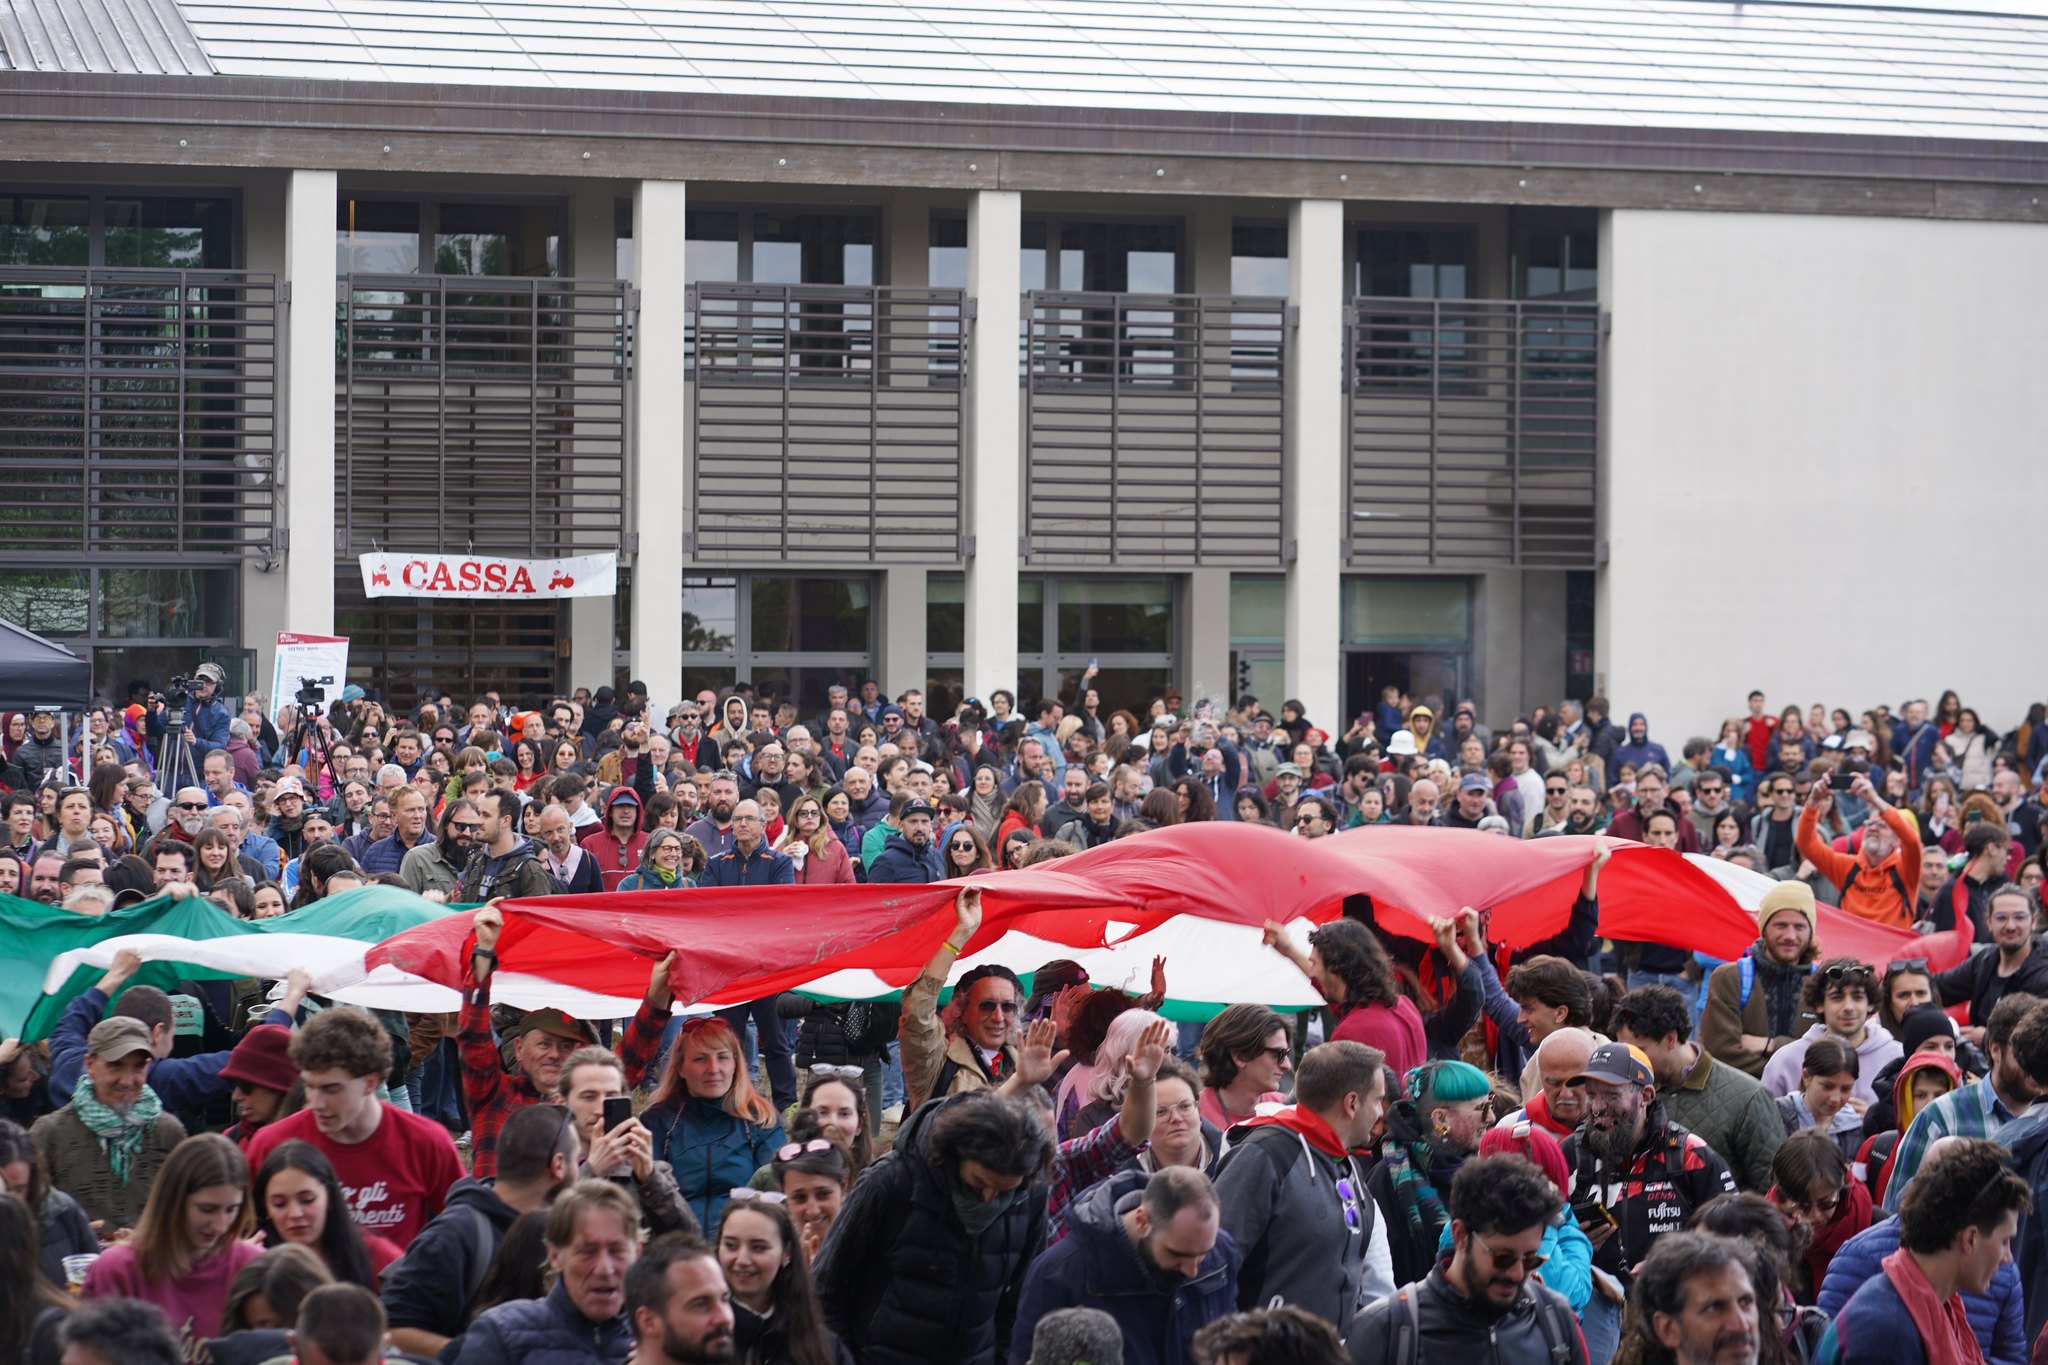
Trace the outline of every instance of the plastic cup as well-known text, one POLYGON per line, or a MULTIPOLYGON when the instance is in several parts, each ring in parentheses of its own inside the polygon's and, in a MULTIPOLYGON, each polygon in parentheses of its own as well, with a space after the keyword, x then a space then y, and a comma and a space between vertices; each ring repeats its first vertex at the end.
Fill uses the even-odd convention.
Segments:
POLYGON ((68 1289, 74 1296, 81 1295, 89 1269, 98 1258, 98 1253, 89 1253, 69 1256, 62 1258, 62 1265, 66 1276, 68 1289))

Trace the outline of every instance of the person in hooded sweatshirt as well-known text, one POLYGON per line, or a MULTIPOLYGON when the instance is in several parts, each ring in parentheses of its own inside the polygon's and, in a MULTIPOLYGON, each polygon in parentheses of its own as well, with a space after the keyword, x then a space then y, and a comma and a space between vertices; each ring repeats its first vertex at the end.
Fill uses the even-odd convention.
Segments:
POLYGON ((605 804, 603 826, 580 841, 584 849, 596 862, 605 891, 615 891, 626 878, 638 869, 649 836, 641 827, 644 809, 640 798, 632 788, 621 785, 613 790, 605 804))
POLYGON ((744 696, 734 692, 721 700, 718 721, 707 734, 714 752, 723 753, 726 745, 736 741, 751 747, 752 734, 748 722, 748 705, 744 696))
POLYGON ((1917 1115, 1933 1101, 1961 1087, 1964 1079, 1951 1054, 1925 1049, 1903 1059, 1891 1089, 1894 1126, 1886 1129, 1875 1128, 1866 1120, 1866 1137, 1853 1163, 1877 1201, 1882 1201, 1887 1194, 1893 1169, 1892 1160, 1899 1140, 1917 1115))
POLYGON ((1191 1359, 1190 1342, 1196 1330, 1236 1310, 1238 1250, 1220 1224, 1220 1206, 1212 1184, 1198 1169, 1170 1166, 1154 1174, 1125 1169, 1089 1189, 1072 1209, 1070 1235, 1034 1262, 1026 1277, 1008 1355, 1013 1365, 1030 1362, 1035 1327, 1044 1314, 1064 1308, 1089 1307, 1107 1312, 1119 1325, 1126 1365, 1183 1365, 1191 1359))
POLYGON ((1870 967, 1857 958, 1841 957, 1820 962, 1802 986, 1801 1007, 1821 1020, 1770 1057, 1761 1079, 1770 1095, 1781 1096, 1798 1089, 1802 1065, 1809 1045, 1822 1037, 1833 1036, 1854 1051, 1858 1060, 1858 1076, 1853 1094, 1866 1105, 1876 1102, 1875 1078, 1904 1053, 1900 1043, 1875 1018, 1876 978, 1870 967))
POLYGON ((1655 764, 1669 773, 1672 767, 1667 751, 1662 745, 1649 740, 1646 716, 1639 712, 1630 716, 1627 728, 1627 739, 1615 746, 1609 767, 1614 770, 1625 764, 1639 771, 1647 764, 1655 764))
POLYGON ((1226 1135, 1227 1151, 1214 1176, 1223 1227, 1241 1253, 1237 1302, 1246 1311, 1282 1300, 1332 1322, 1347 1322, 1359 1307, 1396 1289, 1385 1221, 1367 1190, 1361 1153, 1380 1117, 1386 1093, 1384 1053, 1361 1043, 1338 1039, 1308 1050, 1296 1071, 1295 1104, 1232 1127, 1226 1135))
POLYGON ((385 1274, 381 1296, 391 1327, 391 1345, 417 1355, 436 1355, 463 1332, 471 1300, 516 1217, 544 1209, 572 1179, 585 1150, 577 1125, 563 1122, 563 1110, 553 1105, 531 1105, 511 1115, 498 1135, 498 1176, 464 1177, 449 1189, 449 1200, 385 1274))

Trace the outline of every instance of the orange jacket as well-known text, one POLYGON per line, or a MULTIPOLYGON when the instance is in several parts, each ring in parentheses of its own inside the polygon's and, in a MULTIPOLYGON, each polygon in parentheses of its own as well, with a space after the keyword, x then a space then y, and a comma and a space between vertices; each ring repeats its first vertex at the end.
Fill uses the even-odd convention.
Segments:
POLYGON ((1898 845, 1894 852, 1874 868, 1865 863, 1859 852, 1839 853, 1817 836, 1818 813, 1810 804, 1802 811, 1794 838, 1798 851, 1841 891, 1841 910, 1893 928, 1909 929, 1913 923, 1921 869, 1922 849, 1919 832, 1913 821, 1897 807, 1884 809, 1881 816, 1897 837, 1898 845))

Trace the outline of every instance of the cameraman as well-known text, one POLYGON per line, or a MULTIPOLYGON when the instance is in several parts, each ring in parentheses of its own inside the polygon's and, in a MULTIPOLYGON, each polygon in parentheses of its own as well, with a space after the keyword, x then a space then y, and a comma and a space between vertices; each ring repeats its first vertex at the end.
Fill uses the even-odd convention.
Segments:
MULTIPOLYGON (((195 765, 202 764, 207 753, 225 749, 229 737, 230 713, 220 694, 226 678, 224 671, 218 663, 206 662, 195 669, 189 683, 185 726, 189 739, 189 746, 195 765)), ((160 741, 165 735, 169 701, 159 697, 148 718, 148 733, 152 741, 160 741)), ((173 679, 172 691, 176 691, 178 680, 173 679)))

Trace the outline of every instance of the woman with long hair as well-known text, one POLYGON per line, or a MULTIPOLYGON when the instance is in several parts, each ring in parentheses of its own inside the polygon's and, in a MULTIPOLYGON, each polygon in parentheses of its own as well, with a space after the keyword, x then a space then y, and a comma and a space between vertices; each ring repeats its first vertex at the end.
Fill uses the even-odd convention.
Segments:
MULTIPOLYGON (((0 1188, 25 1202, 36 1219, 40 1239, 42 1271, 51 1284, 62 1287, 66 1283, 62 1263, 66 1256, 96 1253, 101 1247, 84 1209, 70 1194, 51 1185, 46 1162, 27 1131, 11 1121, 0 1120, 0 1188)), ((0 1362, 8 1359, 0 1352, 0 1362)))
POLYGON ((1181 823, 1214 821, 1217 817, 1216 803, 1208 788, 1199 779, 1192 777, 1181 777, 1174 782, 1172 789, 1176 799, 1178 815, 1181 823))
POLYGON ((61 1274, 55 1282, 42 1273, 40 1235, 37 1216, 24 1200, 9 1193, 0 1193, 0 1363, 55 1361, 56 1357, 56 1330, 73 1303, 58 1287, 65 1282, 61 1274))
POLYGON ((1140 803, 1138 814, 1142 818, 1151 821, 1155 827, 1168 827, 1182 822, 1182 797, 1172 786, 1159 786, 1147 794, 1140 803))
POLYGON ((1265 943, 1287 956, 1320 992, 1338 1018, 1330 1039, 1357 1041, 1380 1049, 1397 1074, 1404 1075, 1427 1059, 1426 1037, 1420 1010, 1397 984, 1391 959, 1372 931, 1355 920, 1339 919, 1317 928, 1309 937, 1310 949, 1304 953, 1293 945, 1284 926, 1270 921, 1265 927, 1265 943))
POLYGON ((716 1225, 715 1250, 732 1296, 734 1358, 749 1365, 838 1365, 851 1359, 826 1327, 797 1231, 780 1195, 737 1189, 716 1225))
MULTIPOLYGON (((302 1301, 316 1289, 335 1282, 335 1277, 316 1253, 304 1246, 289 1243, 270 1247, 246 1265, 231 1284, 220 1330, 225 1339, 239 1333, 280 1333, 294 1328, 302 1301)), ((241 1341, 214 1342, 211 1353, 216 1361, 232 1351, 236 1358, 269 1359, 283 1343, 273 1336, 262 1342, 249 1341, 249 1356, 240 1355, 241 1341), (269 1354, 257 1354, 267 1345, 269 1354)))
POLYGON ((1850 1102, 1861 1070, 1856 1052, 1836 1037, 1826 1036, 1813 1041, 1802 1059, 1798 1086, 1776 1100, 1787 1135, 1814 1128, 1826 1134, 1842 1149, 1845 1159, 1852 1159, 1862 1144, 1864 1134, 1861 1117, 1850 1102))
POLYGON ((363 1233, 348 1214, 349 1200, 326 1156, 309 1142, 294 1140, 279 1144, 267 1157, 253 1182, 257 1224, 267 1246, 302 1245, 317 1253, 336 1280, 359 1284, 375 1292, 384 1271, 403 1251, 383 1237, 363 1233))
POLYGON ((210 826, 201 830, 193 842, 193 882, 201 893, 209 892, 219 882, 241 876, 235 858, 235 848, 229 836, 219 828, 210 826))
POLYGON ((855 880, 851 861, 844 847, 834 835, 826 818, 824 805, 817 795, 807 790, 797 796, 784 814, 785 829, 777 850, 790 856, 796 864, 798 884, 852 884, 855 880))
POLYGON ((1042 782, 1024 781, 1019 784, 1007 802, 998 830, 997 843, 1003 843, 1014 830, 1026 829, 1036 836, 1047 805, 1047 794, 1042 782))
POLYGON ((1129 1080, 1129 1058, 1142 1032, 1161 1017, 1149 1009, 1127 1008, 1116 1013, 1103 1030, 1100 1043, 1093 1049, 1093 1062, 1071 1067, 1054 1100, 1061 1140, 1079 1137, 1118 1117, 1129 1080))
POLYGON ((1960 771, 1964 790, 1976 790, 1988 788, 1993 775, 1992 756, 1998 745, 1998 736, 1984 727, 1974 708, 1964 707, 1959 710, 1953 729, 1945 728, 1944 742, 1955 767, 1960 771))
POLYGON ((715 1015, 687 1019, 677 1036, 652 1103, 640 1117, 650 1131, 654 1155, 671 1163, 681 1193, 702 1227, 714 1226, 732 1188, 744 1186, 784 1143, 783 1130, 771 1102, 756 1091, 745 1069, 739 1041, 726 1021, 715 1015))
POLYGON ((556 742, 550 751, 549 774, 554 775, 575 771, 580 773, 583 765, 581 750, 574 740, 563 739, 556 742))
POLYGON ((968 787, 968 821, 985 843, 995 841, 1004 819, 1005 799, 1001 790, 1001 775, 993 764, 983 762, 974 766, 968 787))
POLYGON ((965 876, 994 870, 992 855, 988 845, 977 828, 970 821, 963 820, 953 825, 942 847, 942 868, 947 878, 965 876))
POLYGON ((821 1135, 846 1143, 854 1175, 871 1163, 875 1157, 872 1134, 875 1126, 871 1118, 864 1070, 859 1078, 853 1074, 861 1068, 813 1063, 804 1078, 804 1090, 797 1109, 815 1119, 821 1135))
POLYGON ((133 1298, 158 1306, 191 1355, 195 1345, 219 1334, 229 1290, 237 1274, 261 1252, 246 1240, 253 1226, 247 1162, 236 1144, 217 1133, 188 1137, 170 1153, 157 1177, 132 1238, 105 1251, 89 1269, 83 1290, 86 1299, 133 1298))
POLYGON ((512 784, 515 791, 523 793, 544 775, 540 746, 532 740, 523 737, 514 741, 509 755, 517 768, 512 784))
POLYGON ((1015 870, 1021 867, 1033 846, 1039 841, 1036 831, 1020 827, 1011 830, 1004 835, 1000 843, 1002 869, 1015 870))

